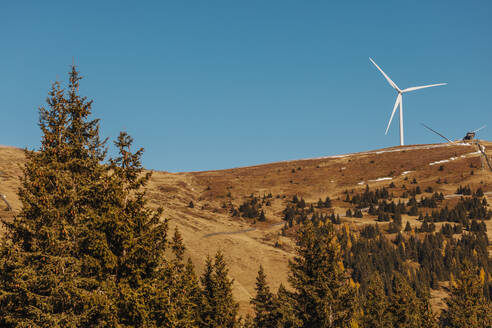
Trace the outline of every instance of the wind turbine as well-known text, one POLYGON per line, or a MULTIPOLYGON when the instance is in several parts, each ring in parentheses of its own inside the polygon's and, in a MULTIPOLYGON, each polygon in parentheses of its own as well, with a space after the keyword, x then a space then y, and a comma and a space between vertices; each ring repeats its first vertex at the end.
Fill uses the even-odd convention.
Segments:
POLYGON ((475 138, 476 133, 486 127, 486 125, 483 126, 473 131, 469 132, 467 132, 467 133, 463 139, 464 140, 471 140, 475 138))
POLYGON ((442 134, 438 132, 430 127, 423 123, 421 123, 423 126, 432 132, 438 135, 442 138, 446 140, 451 143, 455 143, 455 142, 451 140, 442 134))
POLYGON ((398 93, 394 107, 388 124, 386 130, 385 134, 387 134, 394 115, 397 108, 399 105, 400 140, 400 145, 403 146, 404 144, 404 137, 403 120, 402 97, 403 93, 436 86, 446 85, 448 83, 443 83, 428 85, 412 87, 404 89, 403 90, 398 87, 373 60, 369 58, 370 60, 382 74, 386 79, 387 81, 398 93))
MULTIPOLYGON (((462 140, 465 141, 473 140, 477 132, 481 130, 487 126, 485 125, 473 131, 469 132, 467 132, 465 136, 462 140)), ((453 141, 448 138, 442 134, 423 123, 420 124, 432 132, 438 135, 442 138, 446 140, 451 143, 455 143, 455 141, 453 141)))

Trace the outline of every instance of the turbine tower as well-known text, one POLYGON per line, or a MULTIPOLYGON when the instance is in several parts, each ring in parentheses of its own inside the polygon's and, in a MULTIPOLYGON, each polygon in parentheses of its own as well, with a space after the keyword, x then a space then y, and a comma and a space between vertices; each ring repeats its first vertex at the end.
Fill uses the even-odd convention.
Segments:
POLYGON ((385 73, 370 57, 370 60, 382 74, 390 85, 395 89, 398 93, 394 107, 388 124, 386 130, 385 134, 387 134, 394 115, 397 108, 399 105, 400 135, 400 145, 403 146, 404 144, 404 135, 403 120, 402 97, 403 93, 436 86, 446 85, 448 83, 442 83, 429 85, 412 87, 401 90, 385 73))

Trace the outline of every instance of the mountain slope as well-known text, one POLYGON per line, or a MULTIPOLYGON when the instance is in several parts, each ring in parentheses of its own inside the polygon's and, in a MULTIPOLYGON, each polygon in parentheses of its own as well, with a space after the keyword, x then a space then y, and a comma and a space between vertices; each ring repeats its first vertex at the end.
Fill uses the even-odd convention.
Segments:
MULTIPOLYGON (((234 293, 243 313, 249 310, 249 300, 254 293, 255 278, 260 264, 264 267, 269 283, 275 290, 281 282, 287 283, 288 260, 294 255, 295 245, 291 238, 279 235, 283 225, 283 211, 294 195, 301 197, 309 204, 329 196, 333 200, 334 212, 343 216, 349 205, 343 202, 345 190, 363 190, 368 185, 372 188, 393 185, 392 191, 399 195, 415 179, 422 189, 432 187, 434 191, 442 192, 451 202, 458 185, 481 186, 487 197, 492 190, 492 176, 475 144, 462 143, 405 146, 366 152, 320 158, 290 161, 216 171, 173 173, 155 171, 148 187, 148 194, 151 206, 164 206, 164 217, 171 219, 171 229, 177 226, 183 235, 188 254, 192 259, 200 273, 207 255, 213 256, 219 248, 223 251, 230 268, 230 275, 235 279, 234 293), (267 220, 263 222, 231 216, 231 210, 238 207, 252 195, 262 199, 270 194, 269 205, 263 207, 267 220)), ((21 207, 15 193, 20 185, 19 178, 24 157, 22 150, 16 148, 1 146, 0 151, 0 193, 5 195, 16 212, 21 207)), ((363 218, 341 218, 352 230, 366 223, 375 223, 375 218, 364 214, 363 218)), ((403 215, 403 227, 408 220, 413 226, 420 224, 414 217, 403 215)), ((0 207, 0 215, 4 217, 12 215, 2 203, 0 207)), ((492 149, 492 143, 482 142, 488 155, 488 149, 492 149)), ((491 221, 486 221, 490 240, 492 231, 491 221)))

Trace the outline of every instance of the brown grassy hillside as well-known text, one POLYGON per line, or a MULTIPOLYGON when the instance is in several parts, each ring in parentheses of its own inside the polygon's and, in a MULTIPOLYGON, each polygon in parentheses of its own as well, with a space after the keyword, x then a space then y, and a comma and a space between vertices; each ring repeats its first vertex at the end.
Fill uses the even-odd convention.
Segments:
MULTIPOLYGON (((431 186, 434 190, 445 194, 449 202, 453 201, 455 191, 459 185, 469 185, 475 188, 481 187, 488 195, 492 194, 492 172, 485 166, 482 170, 482 158, 474 144, 434 144, 390 148, 375 151, 313 159, 290 161, 217 171, 175 173, 155 172, 148 187, 148 195, 152 206, 164 206, 164 217, 171 219, 171 228, 178 226, 183 235, 188 254, 196 265, 198 273, 202 270, 207 254, 212 256, 219 248, 223 251, 230 268, 230 274, 235 279, 234 290, 236 300, 240 302, 242 313, 248 311, 250 298, 254 292, 254 284, 259 265, 262 264, 272 286, 275 290, 281 282, 286 283, 289 258, 294 254, 294 243, 290 238, 281 236, 283 210, 287 202, 295 195, 302 197, 309 203, 328 196, 333 200, 335 213, 344 214, 348 206, 342 201, 344 190, 363 190, 367 184, 371 187, 387 186, 393 181, 397 193, 402 190, 402 185, 410 186, 410 182, 415 178, 422 189, 431 186), (251 219, 232 217, 230 209, 238 206, 252 194, 261 197, 272 193, 271 206, 265 207, 266 222, 255 222, 251 219), (188 207, 191 200, 195 208, 188 207)), ((0 193, 5 194, 16 212, 20 209, 20 204, 16 197, 24 156, 22 150, 16 148, 0 146, 0 193)), ((343 218, 354 230, 362 224, 374 223, 374 218, 364 213, 363 219, 343 218)), ((408 219, 414 227, 418 223, 414 217, 403 216, 403 227, 408 219)), ((0 206, 0 216, 13 215, 7 211, 3 202, 0 206)), ((487 221, 489 238, 492 237, 492 222, 487 221)), ((487 153, 492 147, 492 143, 483 142, 487 153)), ((442 292, 434 292, 436 297, 442 297, 442 292)))

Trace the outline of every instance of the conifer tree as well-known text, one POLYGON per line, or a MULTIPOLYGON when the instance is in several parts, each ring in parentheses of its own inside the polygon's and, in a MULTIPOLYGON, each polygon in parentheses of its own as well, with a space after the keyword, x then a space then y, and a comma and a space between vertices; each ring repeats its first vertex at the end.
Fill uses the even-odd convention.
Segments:
POLYGON ((190 258, 186 264, 183 262, 185 249, 181 235, 176 227, 175 232, 170 244, 175 259, 166 263, 160 271, 158 277, 154 293, 149 298, 152 302, 152 317, 157 327, 198 327, 199 323, 198 309, 200 298, 200 291, 190 258))
POLYGON ((390 314, 388 310, 389 303, 384 290, 384 284, 378 272, 375 272, 371 277, 367 289, 367 294, 363 306, 364 314, 362 319, 363 327, 384 328, 391 327, 392 323, 390 314))
POLYGON ((256 296, 249 302, 253 305, 255 314, 254 319, 255 327, 262 328, 274 328, 278 326, 274 317, 274 312, 275 308, 273 294, 271 293, 266 281, 266 276, 264 272, 263 268, 260 264, 260 266, 256 280, 256 296))
POLYGON ((200 307, 200 327, 233 328, 236 324, 236 317, 238 309, 238 304, 234 302, 232 294, 232 288, 233 280, 228 278, 228 270, 222 252, 218 251, 215 256, 214 260, 207 258, 205 270, 201 278, 203 293, 202 301, 200 307))
POLYGON ((423 328, 438 328, 438 321, 432 309, 430 302, 430 296, 428 288, 420 298, 420 308, 421 306, 420 313, 420 327, 423 328))
POLYGON ((299 319, 298 310, 295 303, 294 294, 286 290, 284 286, 281 284, 274 299, 274 307, 273 316, 277 324, 277 328, 297 328, 302 327, 302 321, 299 319))
POLYGON ((163 313, 170 318, 177 316, 169 305, 174 302, 172 284, 162 285, 160 279, 176 266, 166 260, 164 252, 167 247, 167 220, 160 221, 161 209, 154 211, 147 207, 144 188, 150 177, 150 173, 145 174, 141 165, 142 148, 133 154, 130 150, 133 139, 122 132, 115 143, 119 151, 119 156, 104 163, 106 151, 99 137, 98 120, 89 120, 92 102, 78 95, 80 76, 72 66, 67 93, 55 82, 49 95, 47 108, 40 108, 40 126, 43 134, 40 151, 26 151, 26 163, 19 195, 22 205, 21 213, 11 222, 4 222, 8 228, 7 237, 0 248, 0 327, 155 327, 157 318, 163 313), (155 295, 168 295, 160 298, 155 295))
POLYGON ((467 259, 462 264, 461 271, 455 281, 455 285, 452 289, 450 297, 446 299, 447 309, 441 313, 440 321, 443 327, 459 327, 463 328, 474 327, 492 327, 492 303, 483 297, 483 283, 480 279, 477 268, 472 265, 467 259))
POLYGON ((200 327, 213 327, 214 323, 214 306, 215 290, 214 273, 214 269, 213 260, 207 255, 205 266, 205 270, 200 278, 202 289, 202 296, 200 301, 200 305, 199 309, 200 313, 200 327))
POLYGON ((13 221, 6 222, 7 236, 0 249, 0 327, 72 327, 113 326, 117 324, 116 310, 110 291, 114 286, 111 281, 106 282, 107 272, 115 267, 116 259, 99 243, 85 245, 82 241, 87 239, 85 222, 98 214, 98 203, 107 171, 99 162, 105 157, 104 143, 99 139, 98 120, 89 121, 92 102, 78 95, 80 75, 72 66, 67 93, 58 83, 54 83, 47 99, 47 108, 40 108, 39 125, 43 134, 39 151, 25 151, 26 160, 19 192, 22 210, 13 221))
POLYGON ((140 160, 143 148, 134 153, 130 151, 133 139, 125 133, 121 133, 115 143, 119 151, 119 157, 110 160, 108 168, 112 173, 107 180, 107 190, 103 190, 99 208, 102 213, 87 221, 88 229, 85 233, 89 236, 86 245, 101 244, 103 250, 115 257, 116 266, 107 273, 114 279, 116 293, 113 297, 118 308, 118 315, 120 324, 130 326, 143 326, 147 327, 155 325, 153 312, 154 308, 149 305, 148 299, 160 288, 158 279, 169 267, 164 253, 168 245, 167 236, 167 220, 160 221, 161 209, 155 211, 148 209, 143 188, 151 177, 150 173, 143 174, 143 170, 140 160), (94 231, 102 232, 95 235, 94 231))
POLYGON ((289 281, 295 291, 294 296, 299 317, 303 327, 348 327, 356 322, 356 291, 355 286, 351 285, 347 274, 343 266, 341 248, 333 227, 330 223, 316 229, 310 222, 299 230, 297 238, 297 256, 289 263, 290 269, 289 281))
POLYGON ((387 310, 391 313, 393 325, 396 328, 411 328, 420 327, 420 313, 421 305, 414 291, 409 284, 407 278, 400 273, 395 272, 392 289, 393 291, 390 300, 390 304, 387 310))
POLYGON ((254 320, 248 313, 245 318, 240 320, 240 324, 239 327, 244 328, 256 328, 254 321, 254 320))
POLYGON ((266 219, 265 214, 263 210, 261 210, 258 220, 262 222, 266 221, 266 219))

